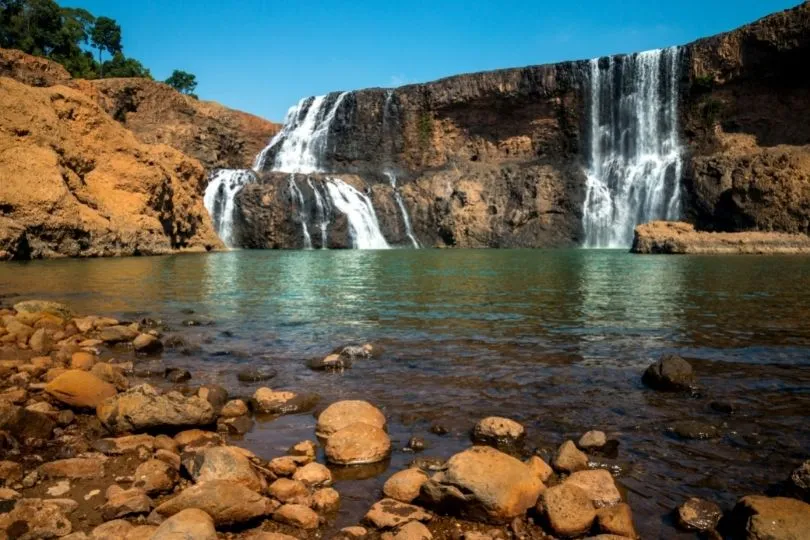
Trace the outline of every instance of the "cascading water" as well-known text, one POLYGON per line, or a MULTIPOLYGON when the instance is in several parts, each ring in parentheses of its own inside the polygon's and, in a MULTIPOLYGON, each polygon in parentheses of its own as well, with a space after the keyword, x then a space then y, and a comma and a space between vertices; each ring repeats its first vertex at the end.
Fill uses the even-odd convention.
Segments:
POLYGON ((678 89, 680 74, 680 49, 675 47, 630 55, 591 60, 589 77, 590 147, 583 221, 586 247, 627 247, 632 244, 634 226, 648 221, 660 219, 679 219, 681 211, 680 181, 682 172, 681 151, 678 134, 678 89))
POLYGON ((357 249, 386 249, 390 247, 381 232, 375 211, 369 198, 364 194, 340 179, 332 178, 327 180, 326 185, 329 195, 336 209, 347 216, 353 247, 357 249))
POLYGON ((329 218, 330 210, 328 206, 328 199, 325 199, 321 194, 319 190, 313 183, 310 177, 308 177, 307 182, 315 197, 316 205, 317 218, 319 221, 319 226, 321 233, 321 248, 326 250, 328 237, 327 230, 329 222, 329 218))
POLYGON ((297 218, 301 225, 302 229, 304 245, 304 249, 312 249, 312 243, 310 234, 307 225, 307 217, 305 211, 305 205, 303 195, 295 180, 295 172, 289 175, 288 184, 291 195, 294 199, 294 203, 297 207, 298 213, 297 218))
POLYGON ((255 177, 252 171, 233 169, 220 169, 212 174, 204 195, 204 204, 212 219, 216 233, 229 248, 235 247, 236 243, 235 233, 233 225, 234 199, 235 195, 245 184, 255 181, 255 177))
POLYGON ((409 215, 396 185, 396 176, 390 172, 383 172, 388 179, 394 191, 394 198, 400 210, 405 227, 407 236, 412 243, 414 248, 420 248, 420 245, 413 232, 409 215))

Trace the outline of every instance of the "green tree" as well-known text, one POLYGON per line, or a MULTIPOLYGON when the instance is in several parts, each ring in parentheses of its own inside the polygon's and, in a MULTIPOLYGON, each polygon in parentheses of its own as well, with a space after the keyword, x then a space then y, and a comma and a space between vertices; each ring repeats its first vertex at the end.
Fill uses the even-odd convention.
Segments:
POLYGON ((174 70, 170 77, 164 81, 165 83, 182 93, 195 97, 194 91, 197 86, 196 76, 190 73, 180 70, 174 70))
POLYGON ((93 46, 98 49, 99 60, 99 64, 102 64, 101 75, 103 78, 102 52, 105 51, 112 55, 122 52, 121 35, 121 29, 115 20, 105 17, 98 17, 90 33, 91 42, 93 46))
POLYGON ((143 66, 140 62, 134 59, 125 57, 122 52, 116 52, 110 61, 104 62, 103 67, 103 72, 106 77, 120 77, 125 78, 129 77, 152 78, 150 71, 143 66))

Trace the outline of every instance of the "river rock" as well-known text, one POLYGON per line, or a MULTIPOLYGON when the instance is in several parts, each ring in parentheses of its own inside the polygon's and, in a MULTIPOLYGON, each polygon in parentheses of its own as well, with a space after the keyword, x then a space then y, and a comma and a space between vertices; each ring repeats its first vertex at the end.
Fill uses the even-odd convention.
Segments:
POLYGON ((319 526, 319 519, 317 514, 307 506, 298 504, 284 504, 273 513, 273 519, 278 522, 308 530, 315 529, 319 526))
POLYGON ((152 501, 141 488, 132 488, 125 490, 116 485, 112 485, 107 491, 107 502, 100 508, 103 518, 106 520, 116 519, 135 514, 144 514, 149 513, 152 508, 152 501))
POLYGON ((83 351, 73 352, 71 356, 71 361, 70 368, 85 371, 90 371, 96 362, 96 357, 91 353, 83 351))
POLYGON ((133 341, 139 334, 137 331, 129 326, 121 325, 117 325, 113 326, 109 326, 101 330, 99 334, 99 339, 108 344, 114 344, 133 341))
POLYGON ((409 503, 415 500, 419 495, 423 484, 429 480, 428 475, 416 467, 397 472, 384 483, 383 492, 385 496, 402 502, 409 503))
POLYGON ((52 341, 49 335, 44 328, 39 328, 33 333, 29 339, 29 348, 34 352, 38 354, 46 354, 50 352, 52 347, 52 341))
POLYGON ((326 487, 315 491, 312 495, 312 508, 318 512, 327 513, 331 513, 337 511, 340 505, 340 498, 339 494, 335 489, 326 487))
POLYGON ((164 378, 168 381, 176 384, 186 382, 192 378, 191 373, 187 369, 172 367, 170 368, 166 368, 164 372, 164 378))
POLYGON ((323 465, 314 462, 305 465, 297 470, 292 477, 293 479, 301 482, 309 488, 313 488, 326 487, 332 485, 332 475, 329 469, 323 465))
POLYGON ((23 313, 34 314, 47 313, 58 316, 64 320, 70 320, 73 315, 72 310, 66 305, 61 303, 50 301, 33 299, 16 303, 12 308, 19 313, 23 313))
POLYGON ((168 492, 173 489, 179 478, 178 472, 176 468, 162 460, 158 459, 151 459, 140 464, 136 469, 133 475, 133 486, 139 488, 143 489, 146 493, 151 495, 163 492, 168 492))
POLYGON ((388 529, 398 527, 412 521, 427 521, 432 519, 432 515, 420 507, 404 503, 391 499, 384 499, 374 504, 366 515, 364 519, 379 529, 388 529))
POLYGON ((107 455, 120 455, 132 452, 138 452, 142 447, 151 452, 155 447, 155 437, 147 434, 134 435, 111 438, 98 439, 92 443, 94 449, 107 455))
POLYGON ((642 378, 642 382, 649 387, 656 390, 667 391, 690 391, 695 385, 695 377, 691 365, 685 360, 677 355, 665 355, 659 360, 647 368, 642 378))
POLYGON ((294 456, 282 456, 272 459, 268 464, 268 466, 273 473, 278 476, 292 476, 298 468, 298 463, 294 456))
POLYGON ((612 475, 607 470, 601 469, 589 470, 574 472, 563 483, 575 485, 585 491, 593 504, 596 508, 600 508, 614 505, 621 502, 622 498, 612 475))
POLYGON ((695 440, 717 438, 720 432, 716 426, 704 422, 693 420, 682 420, 674 423, 669 429, 671 432, 684 439, 691 439, 695 440))
POLYGON ((479 421, 475 426, 472 433, 472 439, 476 442, 484 444, 491 444, 497 446, 513 446, 525 437, 525 431, 522 425, 510 419, 499 417, 488 417, 479 421))
POLYGON ((79 408, 95 408, 107 399, 116 395, 117 391, 114 386, 83 370, 70 370, 63 373, 47 384, 45 388, 47 393, 68 406, 79 408))
POLYGON ((550 488, 543 492, 537 504, 537 509, 546 519, 550 527, 556 534, 567 537, 580 535, 589 531, 596 517, 596 511, 587 493, 576 485, 564 483, 550 488))
POLYGON ((21 540, 31 540, 64 537, 72 531, 72 524, 60 505, 47 500, 37 499, 19 499, 14 505, 13 509, 6 513, 0 513, 0 531, 4 531, 9 538, 17 538, 21 540))
POLYGON ((350 368, 351 366, 351 360, 338 354, 330 354, 323 358, 314 358, 307 361, 307 366, 311 369, 317 371, 338 371, 350 368))
POLYGON ((150 538, 150 540, 216 540, 218 537, 215 529, 214 522, 210 515, 203 511, 195 508, 190 508, 181 511, 172 516, 162 523, 150 538))
POLYGON ((7 402, 0 402, 0 429, 5 430, 18 440, 33 439, 37 439, 46 440, 50 439, 56 424, 52 418, 47 414, 16 406, 7 402))
POLYGON ((204 449, 198 452, 185 453, 182 457, 182 463, 184 468, 197 484, 215 480, 222 480, 240 484, 256 492, 261 492, 267 487, 263 476, 257 474, 250 462, 240 450, 230 446, 217 446, 204 449))
POLYGON ((333 403, 320 414, 317 421, 316 430, 317 437, 327 438, 334 433, 354 423, 362 423, 382 429, 386 428, 386 419, 382 412, 377 408, 368 402, 359 400, 346 400, 333 403))
POLYGON ((283 503, 309 505, 311 502, 309 490, 306 485, 299 481, 286 478, 280 478, 272 483, 268 489, 268 494, 283 503))
POLYGON ((269 388, 264 387, 257 389, 253 396, 252 404, 256 412, 267 414, 291 414, 305 411, 311 409, 317 401, 317 397, 313 395, 301 395, 287 391, 274 391, 269 388))
POLYGON ((412 521, 399 528, 393 538, 393 540, 432 540, 432 535, 427 527, 423 524, 417 521, 412 521))
POLYGON ((576 446, 573 441, 566 441, 558 449, 552 461, 553 467, 558 471, 566 473, 570 473, 587 469, 589 461, 587 455, 580 451, 576 446))
POLYGON ((715 529, 723 515, 722 511, 718 505, 710 501, 694 497, 689 499, 679 506, 676 511, 678 525, 683 529, 689 531, 699 531, 703 532, 715 529))
POLYGON ((268 380, 277 377, 277 370, 270 368, 248 368, 242 370, 237 373, 237 379, 241 382, 259 382, 268 380))
POLYGON ((122 367, 103 362, 98 362, 92 366, 89 372, 103 381, 113 385, 118 391, 126 391, 129 387, 129 382, 124 374, 124 370, 122 367))
POLYGON ((327 440, 325 448, 325 454, 328 461, 341 465, 349 465, 375 463, 386 459, 390 453, 391 445, 388 435, 380 428, 364 423, 354 423, 332 434, 327 440))
POLYGON ((633 522, 631 507, 623 502, 610 507, 602 508, 597 511, 597 521, 600 532, 630 538, 638 538, 633 522))
POLYGON ((553 470, 551 466, 546 463, 543 459, 537 456, 533 456, 524 462, 540 480, 540 481, 545 483, 553 474, 553 470))
POLYGON ((38 468, 40 476, 47 478, 58 478, 79 479, 100 478, 104 476, 104 460, 92 458, 69 458, 45 463, 38 468))
POLYGON ((204 511, 210 515, 217 526, 224 526, 247 522, 257 518, 271 514, 277 508, 278 504, 240 484, 225 480, 214 480, 189 487, 156 508, 157 513, 164 516, 171 516, 182 510, 189 508, 197 508, 204 511))
POLYGON ((605 446, 607 442, 606 434, 603 431, 591 430, 582 435, 577 444, 580 449, 585 450, 599 449, 605 446))
POLYGON ((149 334, 139 334, 132 342, 134 350, 138 353, 143 354, 155 354, 161 352, 163 349, 163 345, 159 338, 156 337, 149 334))
POLYGON ((316 458, 317 446, 313 441, 306 440, 295 444, 288 450, 288 454, 292 456, 298 456, 307 458, 312 461, 316 458))
POLYGON ((240 399, 236 399, 227 402, 222 408, 220 412, 220 415, 227 418, 231 418, 243 416, 248 414, 249 410, 246 403, 240 399))
POLYGON ((185 430, 176 434, 173 440, 177 449, 194 448, 199 449, 203 447, 216 446, 224 444, 222 437, 217 433, 199 429, 185 430))
POLYGON ((810 505, 796 499, 781 497, 769 497, 755 495, 744 497, 740 499, 731 514, 730 522, 735 532, 734 538, 745 538, 751 540, 796 540, 810 538, 810 505))
POLYGON ((149 428, 186 426, 211 424, 215 419, 215 413, 210 403, 195 396, 188 398, 177 392, 162 394, 152 386, 144 384, 106 400, 97 407, 97 414, 102 423, 113 432, 135 431, 149 428))
POLYGON ((197 396, 209 402, 218 414, 228 401, 229 395, 227 390, 223 386, 212 384, 208 384, 199 388, 197 396))
POLYGON ((528 466, 516 459, 491 447, 477 446, 453 456, 447 463, 446 470, 435 474, 430 480, 423 485, 422 491, 428 501, 450 511, 457 510, 462 516, 477 520, 505 522, 522 515, 530 508, 534 506, 540 494, 544 489, 544 485, 528 466))
POLYGON ((134 527, 131 523, 123 519, 116 519, 100 525, 92 530, 91 537, 94 540, 115 540, 124 539, 128 537, 134 527))
POLYGON ((228 418, 223 417, 218 420, 217 425, 219 431, 233 435, 243 435, 249 432, 254 427, 254 421, 247 415, 243 416, 228 418))

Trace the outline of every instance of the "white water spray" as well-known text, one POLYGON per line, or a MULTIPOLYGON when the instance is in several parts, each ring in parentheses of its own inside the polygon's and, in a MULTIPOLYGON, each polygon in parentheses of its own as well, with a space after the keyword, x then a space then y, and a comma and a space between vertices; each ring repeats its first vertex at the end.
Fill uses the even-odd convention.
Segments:
POLYGON ((414 248, 420 248, 420 245, 413 232, 410 218, 399 191, 396 185, 396 176, 390 172, 383 172, 388 179, 394 191, 394 198, 400 210, 405 227, 407 236, 410 240, 414 248))
POLYGON ((326 181, 326 185, 329 195, 336 209, 347 216, 353 247, 357 249, 389 249, 389 245, 380 231, 378 220, 370 199, 364 194, 340 179, 333 178, 326 181))
POLYGON ((242 188, 245 184, 253 182, 255 178, 252 171, 233 169, 221 169, 214 172, 211 176, 204 195, 204 205, 212 219, 215 231, 228 248, 236 247, 233 215, 234 209, 234 197, 242 188))
POLYGON ((675 47, 602 60, 591 60, 589 77, 590 147, 583 221, 586 247, 628 247, 632 242, 634 226, 655 219, 679 219, 681 211, 680 183, 682 171, 681 150, 678 135, 678 88, 680 73, 680 50, 675 47))
POLYGON ((312 182, 311 178, 308 176, 307 181, 310 188, 313 192, 315 197, 317 217, 319 221, 319 226, 321 233, 321 249, 326 249, 328 237, 327 230, 329 222, 329 214, 328 201, 324 199, 316 186, 312 182))
POLYGON ((295 180, 295 173, 289 175, 288 184, 291 195, 294 199, 294 203, 297 204, 298 213, 297 218, 301 225, 302 229, 304 244, 304 249, 312 249, 311 237, 308 230, 304 199, 303 195, 295 180))

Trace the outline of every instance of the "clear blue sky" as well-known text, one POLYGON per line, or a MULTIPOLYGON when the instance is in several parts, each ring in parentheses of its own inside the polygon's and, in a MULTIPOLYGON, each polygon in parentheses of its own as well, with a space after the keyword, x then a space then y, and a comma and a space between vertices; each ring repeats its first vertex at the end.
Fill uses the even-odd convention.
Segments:
POLYGON ((288 109, 302 97, 335 91, 423 82, 455 74, 592 57, 682 44, 700 37, 729 30, 767 14, 800 4, 800 0, 504 0, 407 0, 311 0, 306 2, 293 0, 57 0, 62 5, 85 8, 96 15, 114 17, 123 27, 125 53, 142 61, 157 79, 165 79, 175 67, 197 74, 199 96, 280 122, 288 109))

